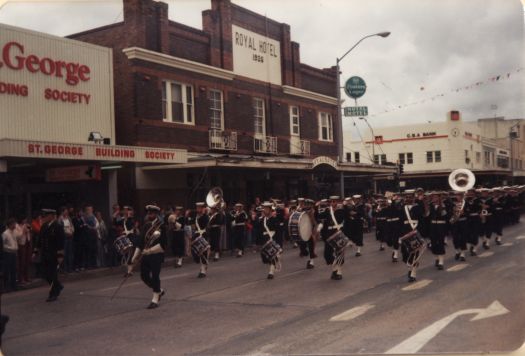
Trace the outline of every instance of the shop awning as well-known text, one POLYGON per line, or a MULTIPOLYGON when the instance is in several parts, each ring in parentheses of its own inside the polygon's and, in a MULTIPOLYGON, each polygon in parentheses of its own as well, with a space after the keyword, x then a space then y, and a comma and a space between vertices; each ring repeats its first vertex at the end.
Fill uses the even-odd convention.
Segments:
POLYGON ((65 160, 100 161, 128 162, 158 164, 184 164, 188 162, 188 158, 187 151, 182 149, 170 149, 130 146, 95 144, 66 143, 58 142, 50 142, 7 139, 0 139, 0 157, 5 158, 10 157, 52 159, 65 160))
POLYGON ((340 163, 330 157, 322 156, 314 158, 267 157, 257 156, 248 156, 232 155, 224 156, 202 155, 192 154, 187 163, 174 165, 149 165, 140 168, 145 171, 151 171, 177 169, 208 168, 212 167, 254 169, 298 170, 312 170, 323 167, 326 167, 335 171, 342 172, 384 173, 392 173, 395 168, 386 166, 372 165, 354 163, 346 162, 340 163))

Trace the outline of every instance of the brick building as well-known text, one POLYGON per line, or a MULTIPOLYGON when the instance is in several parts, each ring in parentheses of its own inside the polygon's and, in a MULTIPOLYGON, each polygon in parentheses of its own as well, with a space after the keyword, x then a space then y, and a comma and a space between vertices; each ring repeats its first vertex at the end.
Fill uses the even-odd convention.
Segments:
POLYGON ((223 187, 227 201, 252 201, 255 197, 268 198, 272 196, 291 198, 300 195, 318 197, 339 192, 339 172, 382 172, 387 168, 337 163, 337 124, 336 73, 334 68, 320 69, 301 63, 299 44, 291 40, 291 26, 267 18, 225 0, 211 0, 211 9, 202 12, 203 30, 197 29, 168 20, 168 4, 151 0, 124 0, 124 21, 118 23, 69 36, 74 39, 113 48, 114 69, 116 142, 123 145, 187 149, 189 163, 168 165, 124 164, 118 173, 119 200, 139 205, 152 200, 162 204, 173 202, 188 204, 204 198, 209 188, 216 185, 223 187))

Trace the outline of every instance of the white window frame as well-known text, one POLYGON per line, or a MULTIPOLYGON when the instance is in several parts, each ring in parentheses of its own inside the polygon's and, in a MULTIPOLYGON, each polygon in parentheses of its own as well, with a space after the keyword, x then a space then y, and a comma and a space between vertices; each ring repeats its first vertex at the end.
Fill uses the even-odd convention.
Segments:
POLYGON ((209 89, 208 93, 209 109, 210 113, 209 114, 209 120, 210 128, 213 129, 220 130, 224 130, 224 104, 223 93, 221 90, 215 89, 209 89), (218 110, 220 110, 220 128, 214 127, 212 125, 212 117, 211 113, 218 110), (220 108, 218 109, 216 108, 211 104, 217 100, 211 98, 212 93, 218 94, 220 99, 220 108))
POLYGON ((413 164, 414 162, 413 156, 413 152, 409 152, 405 154, 406 156, 405 155, 406 164, 413 164))
POLYGON ((266 135, 266 128, 265 107, 265 101, 263 98, 259 97, 253 97, 252 102, 253 111, 254 123, 254 133, 256 137, 265 137, 266 135), (256 122, 259 118, 261 119, 262 129, 262 134, 261 132, 257 132, 256 127, 256 122), (255 104, 257 103, 261 103, 262 105, 262 117, 261 117, 257 115, 257 110, 260 108, 255 104))
POLYGON ((163 118, 164 122, 189 125, 195 125, 195 118, 194 109, 195 111, 194 100, 195 92, 193 86, 183 83, 175 81, 165 80, 162 81, 163 89, 163 93, 165 93, 165 97, 162 98, 162 105, 165 105, 165 114, 163 118), (181 86, 181 98, 183 106, 183 121, 174 121, 172 114, 172 85, 177 85, 181 86), (191 88, 191 101, 192 102, 188 103, 187 97, 187 88, 191 88), (190 105, 191 107, 188 113, 188 104, 190 105))
POLYGON ((434 161, 435 163, 439 163, 442 162, 442 155, 440 150, 436 151, 434 151, 434 161), (439 154, 439 161, 438 158, 438 152, 439 154))
POLYGON ((406 153, 399 153, 398 155, 399 163, 402 164, 406 164, 406 153))
POLYGON ((291 106, 289 107, 290 127, 290 135, 300 137, 300 122, 299 107, 297 106, 291 106), (294 133, 294 128, 297 128, 297 133, 294 133), (297 122, 295 125, 294 120, 295 118, 297 122), (295 115, 294 113, 294 108, 296 111, 295 115))
POLYGON ((434 151, 426 151, 426 163, 434 163, 434 151))
POLYGON ((358 151, 354 152, 354 163, 360 163, 360 152, 356 152, 358 151))
POLYGON ((328 142, 333 142, 333 124, 332 115, 328 113, 324 112, 319 112, 318 117, 319 141, 323 141, 328 142), (327 139, 323 138, 323 128, 327 128, 327 139), (323 125, 323 119, 326 118, 326 124, 328 125, 323 125))

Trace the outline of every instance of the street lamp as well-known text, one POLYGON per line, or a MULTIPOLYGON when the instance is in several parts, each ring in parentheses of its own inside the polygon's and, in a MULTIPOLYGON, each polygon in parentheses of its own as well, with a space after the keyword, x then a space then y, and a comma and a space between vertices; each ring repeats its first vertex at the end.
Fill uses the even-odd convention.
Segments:
POLYGON ((372 163, 375 163, 375 135, 372 127, 368 121, 365 117, 359 117, 360 120, 364 120, 368 126, 371 132, 372 136, 372 159, 373 157, 372 163))
POLYGON ((514 178, 513 180, 514 174, 514 169, 516 168, 514 162, 515 158, 514 157, 513 143, 514 139, 518 137, 518 132, 513 131, 514 127, 519 127, 520 123, 519 121, 518 123, 514 125, 509 128, 509 132, 510 150, 510 165, 512 176, 512 183, 514 183, 514 178))
MULTIPOLYGON (((339 164, 343 162, 344 149, 343 148, 343 127, 341 111, 341 81, 340 62, 357 46, 363 41, 368 38, 378 36, 384 38, 388 37, 390 34, 390 32, 387 31, 369 35, 362 38, 357 42, 342 56, 336 59, 337 88, 336 92, 337 96, 337 111, 338 133, 339 140, 338 151, 338 156, 339 164)), ((344 197, 344 175, 342 171, 340 173, 340 185, 341 197, 344 197)))

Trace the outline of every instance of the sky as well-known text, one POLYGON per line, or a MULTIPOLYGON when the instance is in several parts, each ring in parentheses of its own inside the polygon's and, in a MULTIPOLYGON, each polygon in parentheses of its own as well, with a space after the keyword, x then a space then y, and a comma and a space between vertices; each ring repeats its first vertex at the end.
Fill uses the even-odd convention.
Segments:
MULTIPOLYGON (((301 44, 301 62, 323 68, 334 66, 337 59, 364 36, 388 30, 392 33, 388 38, 372 37, 362 42, 341 62, 342 82, 354 75, 360 76, 367 82, 367 92, 357 103, 368 107, 370 123, 373 127, 444 121, 449 110, 459 110, 464 120, 469 121, 487 117, 525 118, 524 7, 519 0, 265 0, 231 0, 236 4, 290 25, 292 40, 301 44)), ((122 0, 23 1, 11 0, 0 8, 0 22, 62 36, 116 22, 122 21, 122 0)), ((202 29, 201 11, 210 8, 210 0, 165 0, 169 5, 169 19, 202 29)), ((345 130, 356 132, 352 118, 343 118, 345 130)), ((343 92, 344 106, 355 105, 343 92)), ((356 119, 358 130, 367 130, 363 121, 356 119)))

